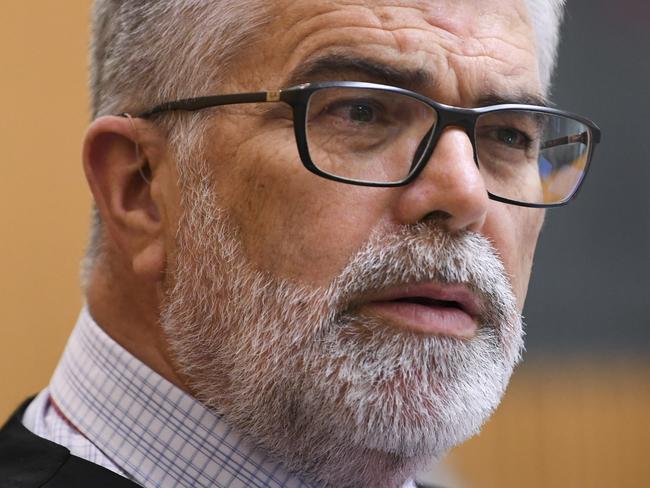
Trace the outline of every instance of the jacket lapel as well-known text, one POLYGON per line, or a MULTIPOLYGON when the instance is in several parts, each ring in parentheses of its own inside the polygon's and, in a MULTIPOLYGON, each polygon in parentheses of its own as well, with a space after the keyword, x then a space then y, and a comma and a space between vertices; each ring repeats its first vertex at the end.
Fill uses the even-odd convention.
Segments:
POLYGON ((22 425, 23 414, 33 398, 30 398, 20 406, 0 431, 0 478, 3 488, 86 488, 92 484, 93 488, 133 488, 141 486, 109 470, 71 454, 68 449, 34 434, 22 425))

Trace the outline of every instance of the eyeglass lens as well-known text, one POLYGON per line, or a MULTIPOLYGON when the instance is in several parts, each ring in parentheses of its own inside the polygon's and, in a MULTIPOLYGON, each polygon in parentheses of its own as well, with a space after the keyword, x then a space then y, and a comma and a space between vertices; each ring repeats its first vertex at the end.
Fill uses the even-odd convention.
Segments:
MULTIPOLYGON (((314 165, 327 174, 352 180, 379 183, 394 183, 402 181, 412 174, 431 138, 439 116, 433 107, 408 95, 381 90, 345 87, 333 87, 315 91, 310 98, 307 111, 306 130, 309 154, 314 165)), ((474 135, 479 168, 488 190, 494 195, 516 201, 537 204, 553 204, 565 202, 576 190, 583 178, 586 169, 590 140, 589 128, 580 122, 563 116, 528 110, 499 110, 481 115, 477 120, 474 135)))

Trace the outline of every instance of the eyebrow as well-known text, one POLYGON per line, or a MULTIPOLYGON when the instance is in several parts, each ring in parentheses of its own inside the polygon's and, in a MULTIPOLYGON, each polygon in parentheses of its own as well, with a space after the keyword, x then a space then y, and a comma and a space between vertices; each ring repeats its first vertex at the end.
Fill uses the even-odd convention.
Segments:
POLYGON ((527 93, 523 92, 512 95, 501 94, 493 91, 486 94, 479 99, 477 106, 481 107, 485 106, 507 104, 520 104, 533 105, 545 107, 549 107, 549 101, 544 96, 532 93, 527 93))
MULTIPOLYGON (((361 77, 374 82, 415 90, 422 89, 433 84, 433 77, 431 73, 422 69, 397 68, 388 64, 368 58, 349 54, 335 53, 329 53, 307 61, 295 69, 285 81, 287 87, 309 82, 330 80, 342 81, 341 76, 348 78, 352 76, 361 77)), ((365 81, 363 80, 348 80, 352 81, 365 81)))
MULTIPOLYGON (((400 68, 369 58, 355 55, 334 52, 319 56, 300 65, 284 80, 283 86, 293 86, 316 81, 369 81, 403 88, 418 92, 422 92, 436 85, 435 77, 431 72, 424 69, 400 68)), ((476 101, 475 107, 504 104, 523 104, 543 106, 548 106, 548 100, 544 97, 535 93, 522 92, 514 94, 500 93, 494 90, 489 90, 476 101)))

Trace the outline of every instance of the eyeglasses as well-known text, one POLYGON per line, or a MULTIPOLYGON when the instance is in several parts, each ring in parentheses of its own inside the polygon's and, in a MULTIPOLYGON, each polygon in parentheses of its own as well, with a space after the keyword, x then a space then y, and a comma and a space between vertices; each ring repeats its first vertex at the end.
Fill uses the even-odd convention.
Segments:
POLYGON ((576 194, 585 177, 596 145, 600 140, 600 129, 592 122, 582 117, 552 108, 523 104, 505 104, 474 108, 461 108, 441 104, 415 92, 395 87, 371 83, 342 81, 338 82, 310 83, 275 91, 219 95, 187 99, 162 104, 137 115, 145 119, 169 111, 192 111, 224 105, 272 102, 284 102, 292 107, 295 138, 303 165, 310 171, 324 178, 348 184, 377 187, 395 187, 409 184, 420 174, 427 164, 444 129, 451 126, 463 127, 473 146, 475 162, 483 178, 490 198, 506 203, 529 207, 551 207, 564 205, 576 194))

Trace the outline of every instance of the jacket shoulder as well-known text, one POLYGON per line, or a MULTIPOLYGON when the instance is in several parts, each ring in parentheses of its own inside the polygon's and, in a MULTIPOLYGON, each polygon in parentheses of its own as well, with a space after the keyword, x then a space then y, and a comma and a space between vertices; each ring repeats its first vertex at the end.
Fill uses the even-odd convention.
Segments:
POLYGON ((0 430, 0 488, 76 488, 87 487, 91 481, 94 488, 132 488, 138 485, 102 467, 72 455, 68 449, 34 434, 22 425, 22 417, 32 398, 23 403, 0 430))

